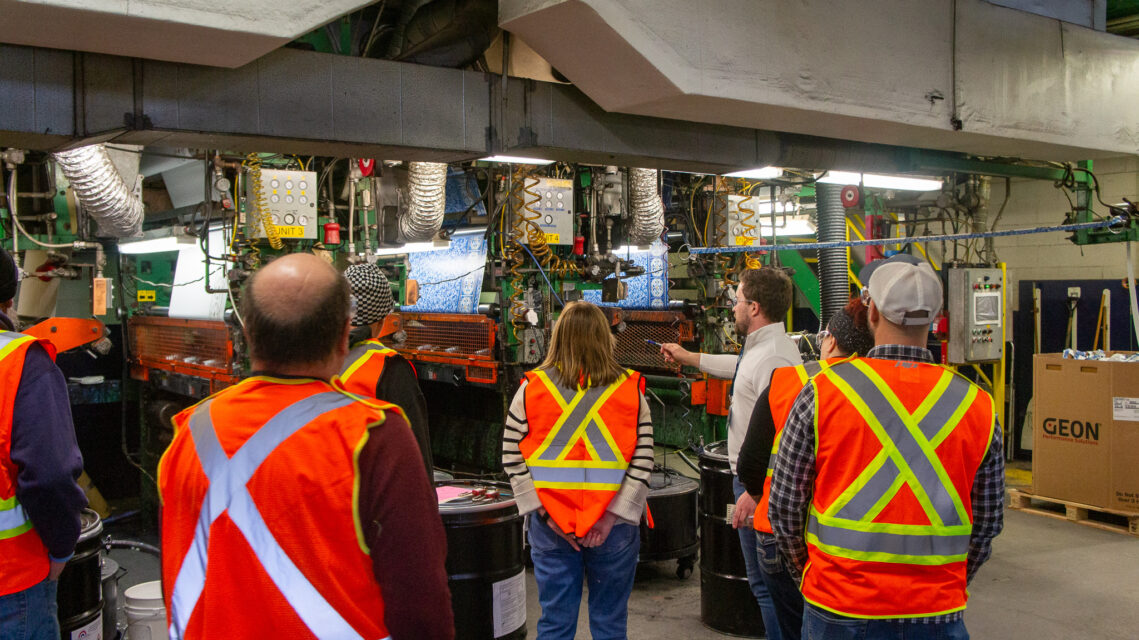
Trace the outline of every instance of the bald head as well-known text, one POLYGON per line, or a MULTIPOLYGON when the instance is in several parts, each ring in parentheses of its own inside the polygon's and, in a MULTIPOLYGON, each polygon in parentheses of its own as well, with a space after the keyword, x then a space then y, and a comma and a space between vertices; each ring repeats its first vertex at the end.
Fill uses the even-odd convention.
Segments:
POLYGON ((251 356, 256 368, 267 368, 280 372, 299 366, 313 365, 336 359, 347 333, 350 288, 344 277, 325 261, 312 254, 292 254, 277 259, 256 273, 246 286, 242 303, 246 337, 249 343, 251 356))

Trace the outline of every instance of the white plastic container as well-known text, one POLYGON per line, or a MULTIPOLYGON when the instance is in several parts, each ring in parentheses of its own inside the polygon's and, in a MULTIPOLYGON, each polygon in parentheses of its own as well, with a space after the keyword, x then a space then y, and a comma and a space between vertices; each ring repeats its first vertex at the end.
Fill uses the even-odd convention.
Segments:
POLYGON ((123 592, 127 621, 126 640, 168 640, 165 611, 160 580, 136 584, 123 592))

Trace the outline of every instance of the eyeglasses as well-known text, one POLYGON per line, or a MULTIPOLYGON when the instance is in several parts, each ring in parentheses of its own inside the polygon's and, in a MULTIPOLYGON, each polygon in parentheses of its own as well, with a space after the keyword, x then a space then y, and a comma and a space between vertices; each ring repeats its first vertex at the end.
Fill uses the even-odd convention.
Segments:
POLYGON ((860 299, 863 305, 866 306, 870 305, 871 300, 869 288, 867 286, 863 286, 860 291, 860 299))
POLYGON ((816 334, 816 344, 821 348, 823 340, 832 335, 829 330, 823 329, 816 334))

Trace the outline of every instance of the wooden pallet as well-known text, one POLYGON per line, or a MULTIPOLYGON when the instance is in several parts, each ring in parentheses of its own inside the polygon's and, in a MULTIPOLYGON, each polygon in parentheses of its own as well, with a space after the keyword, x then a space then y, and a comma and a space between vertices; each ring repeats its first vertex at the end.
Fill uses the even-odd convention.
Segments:
POLYGON ((1139 537, 1139 514, 1100 508, 1084 504, 1040 496, 1018 489, 1009 489, 1010 508, 1113 532, 1123 533, 1139 537))

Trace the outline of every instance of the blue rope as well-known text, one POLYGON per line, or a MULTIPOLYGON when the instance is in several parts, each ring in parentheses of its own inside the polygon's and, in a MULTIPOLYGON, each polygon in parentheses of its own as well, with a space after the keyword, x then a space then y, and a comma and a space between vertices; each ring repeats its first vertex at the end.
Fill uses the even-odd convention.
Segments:
POLYGON ((831 242, 797 243, 753 246, 713 247, 695 247, 690 249, 690 254, 711 254, 749 252, 840 248, 862 246, 950 241, 994 237, 1024 235, 1050 232, 1103 228, 1125 223, 1125 217, 1117 216, 1110 219, 1100 221, 1023 229, 973 233, 874 239, 831 242))
POLYGON ((563 308, 565 304, 557 294, 551 282, 547 276, 542 266, 538 260, 530 250, 526 244, 519 242, 518 244, 530 255, 542 276, 546 281, 551 293, 563 308))

